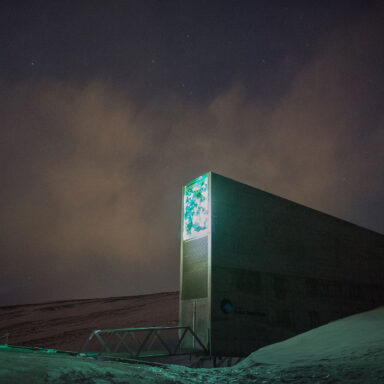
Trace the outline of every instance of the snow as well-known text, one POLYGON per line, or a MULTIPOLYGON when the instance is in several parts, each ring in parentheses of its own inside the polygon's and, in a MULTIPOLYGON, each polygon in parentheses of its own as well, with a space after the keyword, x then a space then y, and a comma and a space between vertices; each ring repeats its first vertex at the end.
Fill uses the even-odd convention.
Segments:
POLYGON ((302 384, 306 383, 329 384, 377 384, 384 383, 384 307, 336 321, 284 341, 260 349, 234 367, 217 369, 193 369, 172 365, 155 367, 139 364, 130 364, 55 354, 44 354, 40 352, 15 352, 6 348, 0 348, 0 383, 34 383, 39 384, 84 383, 88 384, 127 383, 133 384, 154 383, 166 384, 219 383, 227 384, 244 383, 276 384, 287 383, 302 384))
POLYGON ((279 343, 273 344, 262 348, 251 354, 248 358, 241 362, 238 366, 243 367, 248 367, 257 363, 280 364, 308 364, 322 359, 355 358, 366 355, 375 355, 384 353, 384 306, 374 310, 351 316, 330 323, 301 334, 279 343))

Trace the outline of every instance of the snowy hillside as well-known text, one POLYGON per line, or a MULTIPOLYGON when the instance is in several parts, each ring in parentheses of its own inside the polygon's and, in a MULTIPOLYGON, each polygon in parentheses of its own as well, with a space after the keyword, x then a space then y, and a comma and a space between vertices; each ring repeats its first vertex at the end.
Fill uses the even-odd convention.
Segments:
POLYGON ((35 304, 0 307, 0 336, 8 332, 10 333, 9 344, 13 345, 34 346, 64 350, 78 351, 91 332, 96 329, 103 329, 174 325, 178 325, 178 292, 170 292, 136 296, 102 298, 79 300, 72 300, 35 304))
POLYGON ((239 367, 249 367, 257 363, 282 364, 309 364, 323 360, 332 359, 360 359, 377 357, 384 354, 384 306, 374 310, 355 315, 335 321, 296 336, 285 341, 264 347, 253 353, 246 359, 239 364, 239 367))
POLYGON ((255 352, 242 362, 232 368, 210 369, 192 369, 177 366, 155 367, 105 361, 53 354, 45 354, 34 352, 13 352, 0 347, 0 383, 93 383, 97 384, 118 383, 168 383, 186 384, 191 383, 249 383, 272 384, 289 383, 302 384, 306 383, 329 384, 341 383, 350 384, 377 384, 384 383, 384 307, 339 320, 297 336, 286 341, 265 347, 255 352))

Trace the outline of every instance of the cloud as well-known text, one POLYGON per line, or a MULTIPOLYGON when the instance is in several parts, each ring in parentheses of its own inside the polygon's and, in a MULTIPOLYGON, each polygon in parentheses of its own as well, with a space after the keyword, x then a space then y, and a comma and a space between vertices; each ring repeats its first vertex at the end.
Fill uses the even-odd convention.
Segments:
POLYGON ((295 201, 383 231, 380 209, 372 209, 383 196, 383 178, 384 118, 378 95, 383 86, 382 79, 375 79, 371 73, 378 73, 383 44, 382 34, 377 34, 379 17, 368 13, 354 26, 344 26, 326 38, 316 54, 292 80, 290 88, 277 95, 274 104, 250 97, 244 81, 234 84, 204 106, 167 93, 142 105, 130 97, 129 90, 122 91, 99 79, 84 85, 42 80, 3 87, 0 97, 2 124, 0 150, 3 185, 0 192, 1 249, 4 255, 0 262, 2 285, 25 278, 33 288, 16 290, 0 300, 8 303, 79 297, 109 296, 178 289, 181 186, 198 175, 211 170, 295 201))

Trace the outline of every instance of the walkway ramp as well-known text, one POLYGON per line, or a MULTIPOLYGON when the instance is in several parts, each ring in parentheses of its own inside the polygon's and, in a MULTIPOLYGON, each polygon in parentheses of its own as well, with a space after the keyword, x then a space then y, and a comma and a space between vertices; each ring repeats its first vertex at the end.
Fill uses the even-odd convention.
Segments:
POLYGON ((96 330, 92 332, 82 347, 80 353, 92 354, 130 358, 136 359, 141 358, 183 355, 208 355, 209 351, 190 327, 184 326, 170 326, 166 327, 154 327, 114 329, 96 330))

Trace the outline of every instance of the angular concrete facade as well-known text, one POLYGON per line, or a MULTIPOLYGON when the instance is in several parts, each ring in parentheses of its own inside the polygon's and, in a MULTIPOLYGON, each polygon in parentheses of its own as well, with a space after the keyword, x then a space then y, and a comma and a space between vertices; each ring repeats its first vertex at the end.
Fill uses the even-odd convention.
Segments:
MULTIPOLYGON (((204 210, 186 201, 185 190, 195 184, 190 182, 183 190, 181 262, 180 324, 191 326, 210 350, 213 356, 245 356, 262 346, 279 341, 336 319, 373 308, 384 304, 384 236, 377 233, 263 191, 210 172, 205 177, 208 187, 208 203, 202 199, 208 212, 203 220, 193 218, 204 210), (188 216, 186 209, 187 202, 192 207, 188 216)), ((194 193, 200 198, 198 187, 194 193)))

